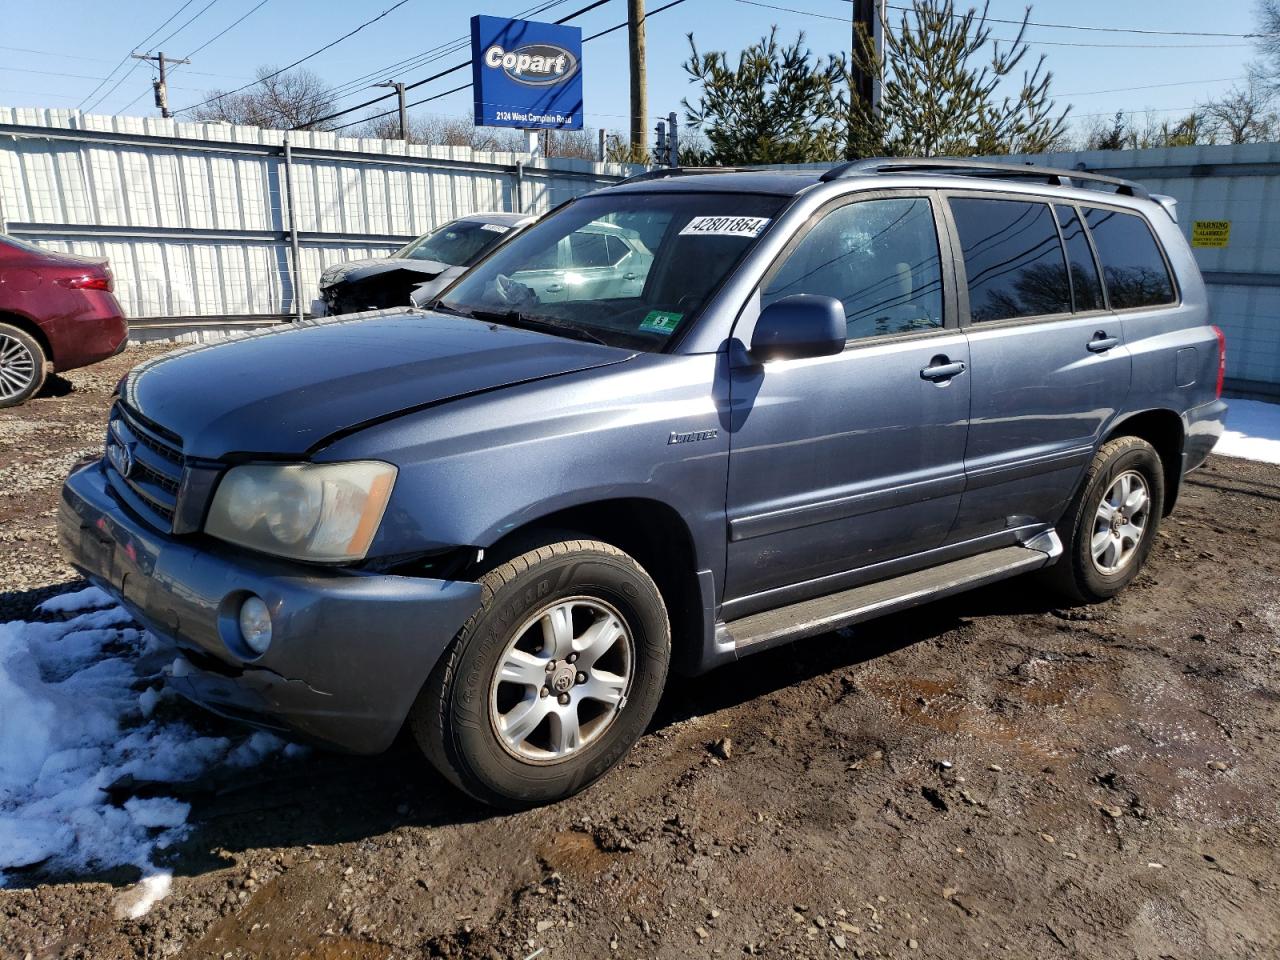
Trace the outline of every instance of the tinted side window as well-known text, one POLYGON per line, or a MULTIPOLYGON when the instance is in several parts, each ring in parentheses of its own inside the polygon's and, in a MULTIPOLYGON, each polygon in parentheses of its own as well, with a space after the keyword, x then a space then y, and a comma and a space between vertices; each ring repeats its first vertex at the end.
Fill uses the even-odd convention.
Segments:
POLYGON ((1049 207, 1046 203, 972 198, 953 198, 950 202, 960 240, 968 284, 970 315, 974 321, 988 321, 1071 312, 1071 293, 1062 246, 1049 207))
POLYGON ((1173 303, 1175 299, 1174 287, 1164 260, 1149 227, 1140 216, 1102 208, 1085 208, 1085 215, 1103 270, 1111 307, 1117 309, 1173 303))
POLYGON ((607 266, 612 262, 609 255, 608 238, 602 234, 575 232, 569 236, 572 266, 584 268, 588 267, 607 266))
POLYGON ((1104 308, 1102 288, 1095 261, 1082 225, 1073 207, 1055 206, 1056 211, 1066 249, 1075 301, 1075 311, 1080 312, 1104 308))
POLYGON ((852 339, 943 326, 943 317, 939 246, 932 209, 927 198, 903 198, 852 202, 833 211, 808 232, 766 284, 762 294, 762 305, 799 293, 831 296, 841 301, 846 312, 847 336, 852 339))

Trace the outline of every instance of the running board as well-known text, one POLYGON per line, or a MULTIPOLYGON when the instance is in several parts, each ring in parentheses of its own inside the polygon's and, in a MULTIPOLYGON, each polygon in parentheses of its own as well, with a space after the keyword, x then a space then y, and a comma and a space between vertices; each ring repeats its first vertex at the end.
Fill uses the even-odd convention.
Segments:
POLYGON ((718 642, 743 653, 749 653, 779 644, 816 635, 896 611, 902 610, 1046 566, 1060 555, 1062 548, 1058 538, 1050 532, 1050 536, 1042 536, 1033 541, 1042 550, 1023 546, 1010 546, 885 580, 751 615, 720 625, 718 642))

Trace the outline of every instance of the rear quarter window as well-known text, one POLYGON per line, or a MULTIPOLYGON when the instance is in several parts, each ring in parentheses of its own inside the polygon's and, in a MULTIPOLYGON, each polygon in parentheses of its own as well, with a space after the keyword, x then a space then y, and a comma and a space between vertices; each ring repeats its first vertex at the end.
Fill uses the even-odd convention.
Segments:
POLYGON ((1175 288, 1166 263, 1157 242, 1145 220, 1137 215, 1107 208, 1085 207, 1084 213, 1103 271, 1104 281, 1112 310, 1173 304, 1176 300, 1175 288))

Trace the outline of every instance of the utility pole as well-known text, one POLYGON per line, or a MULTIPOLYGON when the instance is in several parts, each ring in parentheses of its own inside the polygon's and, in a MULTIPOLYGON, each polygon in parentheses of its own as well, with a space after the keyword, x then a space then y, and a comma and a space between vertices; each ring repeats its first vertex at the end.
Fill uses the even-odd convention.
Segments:
POLYGON ((630 137, 633 160, 640 158, 634 155, 643 150, 647 137, 647 94, 645 52, 645 13, 644 0, 628 0, 628 25, 630 84, 630 137))
POLYGON ((190 59, 175 59, 167 58, 162 51, 155 55, 132 53, 134 59, 158 62, 159 78, 153 81, 153 86, 155 94, 155 104, 161 111, 161 116, 166 119, 171 117, 168 107, 167 88, 167 65, 190 64, 190 59))
MULTIPOLYGON (((863 47, 862 36, 875 40, 878 34, 878 26, 877 3, 873 0, 854 0, 851 4, 852 15, 851 24, 851 48, 852 52, 851 65, 852 93, 865 102, 872 105, 875 92, 875 78, 860 66, 859 60, 863 47)), ((873 48, 879 53, 879 44, 873 48)))
POLYGON ((373 85, 377 87, 395 88, 398 98, 400 139, 407 144, 409 138, 406 99, 406 83, 388 81, 373 85))

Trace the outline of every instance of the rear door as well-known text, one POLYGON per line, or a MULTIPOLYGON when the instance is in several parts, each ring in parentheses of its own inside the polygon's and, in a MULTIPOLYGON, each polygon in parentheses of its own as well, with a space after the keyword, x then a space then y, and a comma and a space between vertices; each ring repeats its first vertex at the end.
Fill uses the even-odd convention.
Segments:
POLYGON ((965 456, 966 484, 951 542, 956 542, 1023 527, 1055 522, 1073 492, 1104 428, 1128 395, 1132 363, 1120 321, 1106 306, 1095 255, 1076 206, 1018 195, 956 193, 947 200, 962 260, 962 305, 972 362, 972 410, 965 456))

